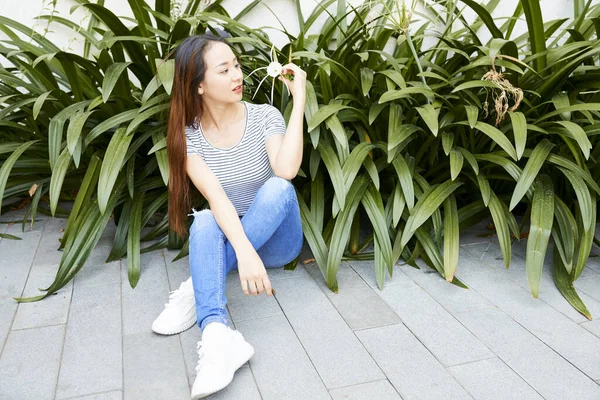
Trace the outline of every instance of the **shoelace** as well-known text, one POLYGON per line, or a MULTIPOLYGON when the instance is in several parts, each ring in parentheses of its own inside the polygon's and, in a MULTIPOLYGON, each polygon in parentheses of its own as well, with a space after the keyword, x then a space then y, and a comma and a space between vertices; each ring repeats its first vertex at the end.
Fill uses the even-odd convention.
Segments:
POLYGON ((229 333, 230 337, 226 339, 222 338, 211 342, 203 343, 202 341, 198 341, 197 348, 199 359, 195 369, 197 374, 198 374, 201 367, 207 362, 216 365, 220 364, 225 361, 222 355, 226 345, 230 344, 234 341, 244 340, 242 334, 236 330, 230 330, 229 333))
POLYGON ((197 344, 197 349, 199 358, 195 370, 197 375, 199 373, 201 368, 204 364, 209 363, 216 365, 222 364, 224 360, 222 356, 222 352, 224 351, 224 341, 217 341, 213 343, 204 343, 200 340, 197 344))
POLYGON ((186 292, 179 289, 173 291, 171 291, 169 297, 169 301, 165 305, 166 308, 169 308, 174 307, 179 304, 182 300, 190 298, 190 297, 186 292))

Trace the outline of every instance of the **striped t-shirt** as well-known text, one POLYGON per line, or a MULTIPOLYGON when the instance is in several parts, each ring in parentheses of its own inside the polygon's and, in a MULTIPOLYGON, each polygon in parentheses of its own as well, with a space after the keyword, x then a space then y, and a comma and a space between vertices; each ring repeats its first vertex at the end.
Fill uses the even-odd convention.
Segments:
POLYGON ((185 130, 187 146, 187 154, 199 154, 218 179, 225 192, 235 208, 239 217, 243 216, 250 206, 258 190, 270 177, 275 176, 269 161, 265 143, 267 138, 274 134, 286 134, 285 120, 279 110, 270 104, 252 104, 242 100, 246 108, 246 123, 244 132, 240 141, 232 147, 226 148, 219 148, 212 145, 205 139, 200 123, 197 123, 197 128, 188 125, 185 130))

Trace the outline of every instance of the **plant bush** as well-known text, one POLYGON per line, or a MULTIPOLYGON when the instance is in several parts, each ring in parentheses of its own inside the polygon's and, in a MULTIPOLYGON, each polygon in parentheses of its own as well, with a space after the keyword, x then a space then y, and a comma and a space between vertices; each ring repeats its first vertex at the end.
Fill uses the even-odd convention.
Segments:
MULTIPOLYGON (((483 6, 472 0, 426 2, 426 15, 393 1, 367 1, 355 9, 343 1, 325 0, 305 19, 297 5, 300 31, 296 37, 283 29, 291 41, 279 51, 307 71, 306 146, 302 168, 294 182, 297 189, 305 235, 330 289, 338 291, 336 276, 342 258, 373 258, 379 288, 400 257, 413 266, 418 256, 450 282, 465 287, 457 278, 459 231, 491 215, 507 269, 511 259, 511 242, 527 237, 527 276, 532 295, 536 298, 549 241, 553 241, 553 276, 558 289, 579 312, 592 319, 572 285, 584 269, 595 240, 600 152, 600 67, 600 5, 577 2, 577 18, 543 22, 538 0, 523 1, 501 26, 490 16, 498 0, 483 6), (336 2, 337 8, 317 35, 307 33, 318 17, 336 2), (367 216, 374 234, 359 244, 360 215, 367 216), (516 20, 525 17, 528 32, 512 38, 516 20), (471 25, 461 15, 466 6, 478 14, 471 25), (418 29, 409 30, 417 15, 424 20, 418 29), (436 43, 425 45, 432 31, 436 43), (374 253, 362 251, 373 243, 374 253), (483 42, 486 31, 492 38, 483 42)), ((54 21, 75 28, 97 52, 92 58, 60 51, 41 36, 33 35, 33 44, 22 41, 12 32, 28 29, 3 17, 0 27, 12 40, 0 51, 15 67, 0 71, 1 118, 0 149, 0 199, 26 194, 33 184, 39 185, 30 206, 33 219, 42 194, 50 194, 50 213, 56 214, 58 199, 78 190, 62 242, 63 257, 54 283, 40 296, 19 301, 37 300, 59 289, 75 275, 97 242, 112 211, 118 226, 109 261, 127 256, 132 287, 140 274, 139 253, 163 247, 182 248, 179 258, 187 253, 187 243, 168 231, 163 117, 172 77, 169 61, 161 61, 181 38, 220 25, 232 35, 246 74, 268 63, 271 44, 265 34, 237 22, 259 2, 254 2, 234 19, 216 2, 200 13, 194 1, 177 21, 170 20, 169 1, 158 1, 152 10, 139 1, 129 0, 138 25, 130 29, 101 5, 83 3, 99 21, 86 29, 54 16, 54 21), (140 250, 140 242, 158 238, 158 243, 140 250), (147 225, 153 228, 141 238, 140 230, 147 225)), ((276 87, 276 103, 287 116, 292 109, 284 89, 276 87)), ((268 88, 258 97, 269 98, 268 88)))

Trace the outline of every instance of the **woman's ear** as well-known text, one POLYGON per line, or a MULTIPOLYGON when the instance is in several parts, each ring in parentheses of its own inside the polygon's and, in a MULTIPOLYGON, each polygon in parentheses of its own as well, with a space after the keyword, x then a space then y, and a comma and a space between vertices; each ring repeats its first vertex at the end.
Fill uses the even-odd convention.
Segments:
POLYGON ((203 94, 203 90, 199 85, 198 90, 198 94, 201 95, 203 94))

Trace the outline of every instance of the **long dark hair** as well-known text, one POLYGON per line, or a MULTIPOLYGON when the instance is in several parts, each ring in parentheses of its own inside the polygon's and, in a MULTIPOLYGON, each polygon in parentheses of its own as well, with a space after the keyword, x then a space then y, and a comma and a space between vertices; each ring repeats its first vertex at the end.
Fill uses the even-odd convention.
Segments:
POLYGON ((170 101, 170 108, 167 137, 167 149, 169 169, 168 196, 168 213, 170 228, 181 237, 187 236, 187 214, 192 206, 192 197, 190 191, 191 181, 187 174, 185 169, 187 154, 185 127, 193 124, 196 118, 200 119, 203 113, 203 106, 202 97, 198 93, 199 84, 204 80, 206 69, 204 55, 214 42, 221 42, 229 45, 224 38, 210 34, 204 34, 189 37, 183 40, 175 50, 175 66, 173 83, 170 101))

